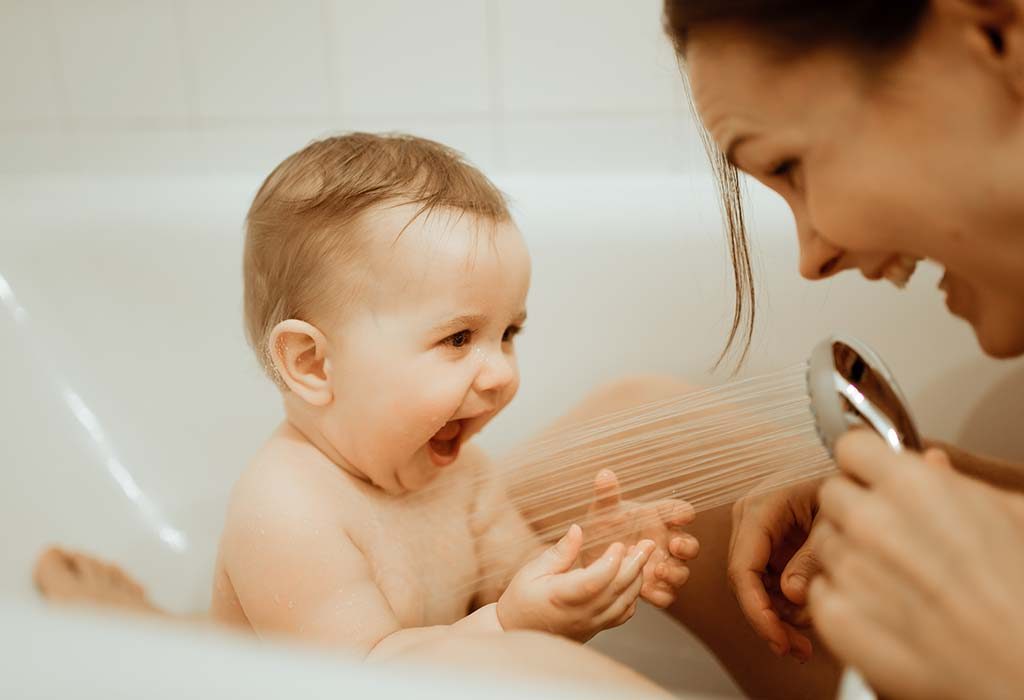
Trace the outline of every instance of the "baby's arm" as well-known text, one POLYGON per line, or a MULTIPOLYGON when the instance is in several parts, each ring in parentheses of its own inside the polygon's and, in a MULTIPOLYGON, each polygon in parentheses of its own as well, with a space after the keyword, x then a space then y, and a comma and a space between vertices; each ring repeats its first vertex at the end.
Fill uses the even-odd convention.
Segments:
MULTIPOLYGON (((387 654, 445 631, 446 627, 403 628, 391 606, 375 582, 370 564, 346 531, 339 517, 326 505, 304 494, 284 493, 278 490, 251 500, 237 499, 229 515, 223 546, 225 567, 246 616, 257 635, 282 634, 330 646, 349 649, 365 658, 387 654)), ((493 604, 455 623, 452 628, 481 631, 501 631, 493 604)))
POLYGON ((485 454, 473 445, 464 447, 464 458, 471 461, 470 466, 473 472, 476 491, 471 516, 471 530, 474 535, 481 579, 474 598, 478 605, 497 601, 520 568, 534 558, 548 546, 529 525, 511 501, 498 471, 485 454))
POLYGON ((481 451, 474 449, 469 455, 477 489, 472 518, 481 572, 476 598, 478 604, 497 600, 498 619, 507 629, 510 625, 554 632, 583 642, 602 630, 623 624, 634 614, 638 597, 644 585, 644 572, 656 549, 655 541, 639 538, 631 547, 619 542, 612 542, 600 557, 590 559, 586 568, 574 568, 580 557, 584 536, 579 526, 573 524, 559 542, 549 548, 527 523, 510 499, 501 476, 481 451))

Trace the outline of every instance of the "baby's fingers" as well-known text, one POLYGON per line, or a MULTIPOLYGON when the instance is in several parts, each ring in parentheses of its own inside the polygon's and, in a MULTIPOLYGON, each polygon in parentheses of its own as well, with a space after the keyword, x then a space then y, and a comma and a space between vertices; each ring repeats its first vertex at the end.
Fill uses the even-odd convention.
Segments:
POLYGON ((684 526, 692 522, 696 515, 694 507, 686 501, 678 500, 667 500, 657 503, 659 517, 664 524, 673 527, 679 527, 684 526))
POLYGON ((643 584, 642 578, 638 576, 633 581, 626 589, 616 597, 606 609, 596 616, 596 624, 603 629, 618 625, 628 619, 627 612, 630 608, 634 608, 641 591, 643 584))
POLYGON ((686 564, 678 559, 673 558, 669 558, 656 565, 654 572, 655 578, 659 581, 663 582, 672 588, 677 588, 685 584, 689 577, 690 571, 686 564))
POLYGON ((556 577, 552 591, 554 598, 567 605, 577 605, 589 600, 609 586, 619 573, 625 553, 625 547, 620 541, 610 545, 604 554, 585 568, 573 570, 556 577))
POLYGON ((676 601, 676 591, 664 584, 653 584, 644 582, 640 592, 641 597, 656 607, 661 608, 666 608, 676 601))
POLYGON ((655 550, 655 543, 650 540, 643 540, 628 551, 611 586, 611 591, 617 594, 626 590, 637 580, 642 579, 641 573, 651 557, 655 550))
POLYGON ((683 533, 673 537, 670 541, 668 548, 669 552, 672 556, 682 560, 690 560, 695 558, 699 553, 699 541, 691 535, 683 533))

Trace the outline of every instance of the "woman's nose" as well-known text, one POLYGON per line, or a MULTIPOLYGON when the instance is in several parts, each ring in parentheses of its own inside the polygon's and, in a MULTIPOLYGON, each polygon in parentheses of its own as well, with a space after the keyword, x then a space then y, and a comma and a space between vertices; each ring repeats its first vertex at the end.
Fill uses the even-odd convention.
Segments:
POLYGON ((843 255, 843 250, 835 246, 822 238, 812 226, 801 226, 798 221, 798 236, 800 252, 799 263, 799 273, 806 279, 814 281, 829 277, 837 273, 842 269, 841 262, 843 255))

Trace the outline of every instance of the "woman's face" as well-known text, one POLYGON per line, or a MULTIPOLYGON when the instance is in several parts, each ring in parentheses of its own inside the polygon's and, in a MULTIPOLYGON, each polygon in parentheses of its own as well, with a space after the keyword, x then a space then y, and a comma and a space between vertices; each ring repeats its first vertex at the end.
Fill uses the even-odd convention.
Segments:
POLYGON ((800 273, 809 279, 821 279, 846 269, 859 269, 868 279, 899 276, 893 272, 910 258, 929 258, 946 269, 942 287, 950 311, 971 323, 985 352, 1001 358, 1024 353, 1024 64, 1014 53, 1024 51, 1019 30, 1001 45, 963 16, 933 11, 909 49, 878 72, 869 71, 854 55, 836 50, 821 50, 786 59, 751 31, 735 26, 700 27, 691 32, 686 56, 695 106, 714 140, 738 167, 781 194, 794 212, 800 248, 800 273))

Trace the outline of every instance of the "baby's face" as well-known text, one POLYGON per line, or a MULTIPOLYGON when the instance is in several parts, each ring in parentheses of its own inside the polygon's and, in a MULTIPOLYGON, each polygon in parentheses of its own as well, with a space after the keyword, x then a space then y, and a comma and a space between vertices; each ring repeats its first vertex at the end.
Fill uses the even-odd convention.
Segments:
POLYGON ((531 262, 520 232, 511 221, 497 225, 442 210, 416 219, 396 241, 395 237, 417 211, 415 205, 373 211, 364 222, 370 228, 370 264, 364 300, 335 327, 324 328, 329 338, 328 363, 335 400, 331 406, 332 442, 351 467, 387 492, 399 493, 421 489, 457 458, 461 446, 512 400, 520 383, 513 338, 525 322, 531 262))

